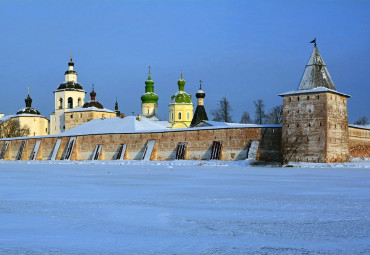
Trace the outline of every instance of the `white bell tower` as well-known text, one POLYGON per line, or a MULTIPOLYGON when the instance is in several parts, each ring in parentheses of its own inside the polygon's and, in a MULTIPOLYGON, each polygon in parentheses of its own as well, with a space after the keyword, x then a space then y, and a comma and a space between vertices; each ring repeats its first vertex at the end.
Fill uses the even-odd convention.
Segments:
POLYGON ((54 112, 50 114, 50 134, 58 134, 65 131, 65 115, 64 113, 76 107, 83 106, 84 102, 86 91, 84 91, 82 85, 77 82, 77 73, 74 69, 74 63, 72 59, 72 52, 71 57, 68 65, 68 69, 65 73, 65 82, 59 85, 56 91, 54 91, 55 99, 55 105, 54 112))

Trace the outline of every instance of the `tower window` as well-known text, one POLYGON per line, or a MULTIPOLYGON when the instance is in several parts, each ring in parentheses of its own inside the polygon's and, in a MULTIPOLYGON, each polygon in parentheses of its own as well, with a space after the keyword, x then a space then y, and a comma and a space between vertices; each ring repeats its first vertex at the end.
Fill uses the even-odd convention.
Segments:
POLYGON ((309 100, 309 97, 308 94, 306 99, 309 100))
POLYGON ((81 98, 78 98, 78 106, 82 105, 81 104, 81 98))
POLYGON ((181 112, 179 112, 178 115, 178 119, 181 120, 182 114, 181 116, 181 112))
POLYGON ((62 109, 63 107, 63 100, 61 97, 59 100, 59 109, 62 109))
POLYGON ((191 113, 187 112, 187 120, 191 119, 190 118, 190 114, 191 113))
POLYGON ((319 95, 316 95, 316 98, 319 99, 319 95))
POLYGON ((172 122, 174 118, 174 115, 172 111, 171 113, 171 118, 172 122))
POLYGON ((301 100, 300 99, 299 95, 297 98, 297 101, 301 100))
POLYGON ((69 109, 73 108, 73 100, 70 96, 68 99, 68 108, 71 108, 69 109))

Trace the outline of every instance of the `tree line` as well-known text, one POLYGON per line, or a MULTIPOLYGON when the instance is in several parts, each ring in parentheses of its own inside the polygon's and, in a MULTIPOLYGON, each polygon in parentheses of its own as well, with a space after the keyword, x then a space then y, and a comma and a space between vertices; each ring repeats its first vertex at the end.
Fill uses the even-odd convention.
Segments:
MULTIPOLYGON (((252 124, 252 123, 257 124, 282 124, 282 115, 283 105, 278 105, 273 107, 266 114, 265 109, 265 105, 263 100, 259 99, 255 101, 253 101, 255 109, 254 114, 254 118, 252 119, 251 115, 246 111, 243 112, 239 123, 252 124)), ((226 122, 232 123, 233 121, 231 113, 232 112, 232 108, 229 101, 224 97, 219 101, 217 109, 211 111, 211 115, 213 116, 213 121, 226 122)), ((354 124, 359 125, 368 125, 369 122, 366 116, 363 116, 354 122, 354 124)))
MULTIPOLYGON (((259 99, 253 102, 255 107, 254 118, 252 119, 251 115, 246 111, 243 112, 239 123, 252 124, 250 123, 261 124, 281 124, 282 120, 282 112, 283 106, 281 105, 276 106, 271 109, 266 113, 265 109, 265 105, 263 100, 259 99)), ((232 108, 228 100, 224 96, 219 102, 217 109, 210 112, 213 117, 212 121, 229 122, 234 122, 232 118, 231 111, 232 113, 232 108)))

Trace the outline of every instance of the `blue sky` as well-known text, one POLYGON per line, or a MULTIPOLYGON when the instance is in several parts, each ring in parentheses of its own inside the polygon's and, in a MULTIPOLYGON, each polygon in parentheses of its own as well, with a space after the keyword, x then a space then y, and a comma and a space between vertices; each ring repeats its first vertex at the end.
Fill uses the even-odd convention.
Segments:
POLYGON ((297 89, 299 83, 313 46, 309 42, 316 36, 319 49, 338 91, 352 95, 348 102, 349 123, 364 115, 370 120, 370 64, 370 1, 156 1, 147 1, 0 1, 1 40, 0 75, 1 79, 0 90, 1 96, 0 113, 14 113, 23 106, 29 85, 34 107, 47 117, 54 109, 54 91, 64 80, 64 72, 72 50, 79 81, 89 94, 94 83, 98 99, 106 108, 113 109, 116 95, 121 112, 127 115, 140 113, 140 97, 144 90, 149 64, 155 85, 155 91, 159 96, 159 110, 161 119, 168 119, 168 105, 171 95, 177 91, 177 81, 182 70, 186 83, 185 90, 193 96, 193 101, 196 105, 195 94, 199 87, 199 80, 203 80, 203 88, 206 92, 205 105, 208 114, 217 107, 218 101, 224 96, 231 102, 233 121, 239 121, 243 110, 254 116, 253 100, 263 99, 266 105, 266 111, 283 101, 277 94, 297 89))

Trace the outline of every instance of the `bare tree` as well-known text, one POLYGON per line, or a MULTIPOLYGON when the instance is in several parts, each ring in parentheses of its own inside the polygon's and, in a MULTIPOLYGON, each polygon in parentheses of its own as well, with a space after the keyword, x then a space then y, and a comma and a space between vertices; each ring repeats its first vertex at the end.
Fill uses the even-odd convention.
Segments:
POLYGON ((273 107, 270 111, 267 116, 267 118, 266 122, 270 124, 281 124, 282 122, 282 113, 283 107, 282 105, 278 105, 278 106, 273 107))
POLYGON ((368 124, 368 120, 366 116, 364 116, 360 117, 357 121, 354 122, 355 125, 366 125, 368 124))
POLYGON ((10 120, 0 123, 0 136, 3 138, 15 137, 19 137, 28 136, 30 132, 30 130, 28 126, 25 126, 21 127, 18 119, 10 119, 10 120))
POLYGON ((230 122, 232 122, 232 118, 231 113, 232 109, 228 100, 224 97, 219 101, 219 105, 218 109, 212 111, 211 113, 213 117, 212 121, 230 122))
POLYGON ((240 123, 244 123, 249 124, 247 123, 252 123, 251 117, 250 116, 248 112, 244 111, 241 118, 240 123))
POLYGON ((259 99, 256 101, 254 101, 255 109, 255 123, 257 124, 261 124, 265 123, 266 115, 264 110, 265 106, 263 102, 263 100, 259 99))

